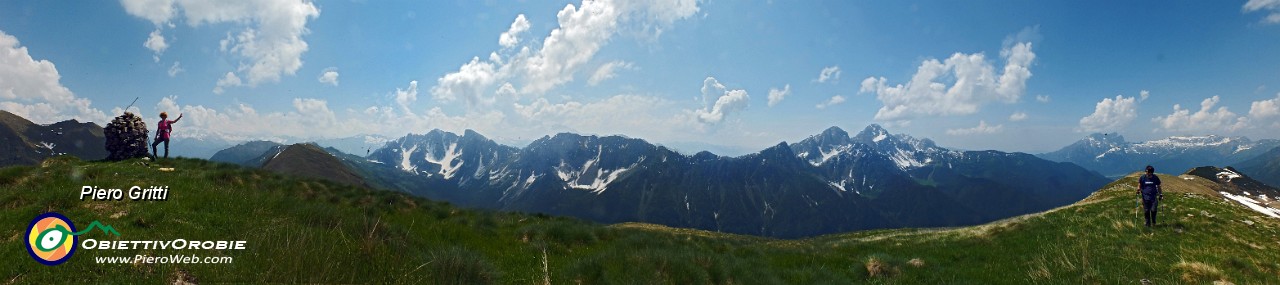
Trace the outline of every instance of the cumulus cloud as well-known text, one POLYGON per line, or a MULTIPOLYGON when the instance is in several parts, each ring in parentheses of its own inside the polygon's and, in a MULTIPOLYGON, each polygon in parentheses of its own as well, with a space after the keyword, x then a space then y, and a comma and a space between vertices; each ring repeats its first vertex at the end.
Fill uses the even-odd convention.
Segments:
POLYGON ((489 95, 489 88, 500 79, 494 63, 481 60, 476 56, 471 61, 460 68, 458 72, 450 73, 438 79, 436 86, 431 88, 432 97, 441 102, 450 102, 462 97, 468 105, 489 104, 494 101, 494 96, 489 95))
POLYGON ((1027 114, 1023 112, 1016 112, 1012 114, 1011 114, 1009 118, 1010 121, 1015 122, 1022 121, 1028 118, 1028 114, 1027 114))
POLYGON ((1252 102, 1248 115, 1253 125, 1273 133, 1275 129, 1280 129, 1280 93, 1278 93, 1276 98, 1252 102))
POLYGON ((173 5, 175 0, 122 0, 121 4, 129 14, 151 21, 154 25, 159 26, 167 22, 175 16, 176 12, 173 5))
POLYGON ((841 72, 840 68, 837 66, 831 66, 822 69, 820 73, 818 78, 813 81, 820 83, 824 83, 828 81, 833 81, 839 79, 841 72))
POLYGON ((1252 102, 1249 113, 1249 117, 1256 120, 1265 120, 1280 115, 1280 93, 1278 93, 1276 98, 1272 99, 1252 102))
POLYGON ((225 92, 225 88, 230 87, 241 86, 242 82, 240 78, 232 72, 227 72, 223 77, 218 80, 212 92, 216 94, 221 94, 225 92))
MULTIPOLYGON (((227 38, 220 42, 220 50, 234 55, 241 61, 236 71, 246 79, 245 85, 254 86, 261 83, 278 81, 284 75, 293 75, 303 64, 301 57, 308 49, 308 44, 301 38, 310 31, 305 27, 309 21, 319 16, 320 11, 312 2, 304 0, 278 0, 226 1, 168 0, 121 0, 122 4, 130 15, 145 19, 158 26, 176 20, 181 15, 189 26, 229 24, 236 26, 236 32, 227 31, 227 38)), ((153 46, 152 40, 160 36, 157 29, 145 45, 157 53, 167 46, 162 40, 153 46)), ((219 85, 226 88, 233 85, 219 85)))
POLYGON ((1150 97, 1150 95, 1149 91, 1145 90, 1141 90, 1139 96, 1139 102, 1142 102, 1146 100, 1150 97))
POLYGON ((161 33, 161 30, 157 28, 157 29, 150 33, 147 40, 144 43, 144 47, 145 47, 153 51, 153 59, 155 62, 159 62, 159 56, 169 47, 164 37, 161 33))
POLYGON ((409 106, 417 99, 418 90, 418 81, 410 81, 409 85, 407 89, 403 89, 397 88, 394 94, 395 100, 400 107, 407 113, 412 113, 409 106))
POLYGON ((519 35, 529 30, 531 26, 524 14, 519 14, 510 26, 508 31, 502 33, 499 38, 499 44, 505 48, 511 48, 515 46, 519 43, 519 35))
MULTIPOLYGON (((519 16, 499 39, 502 50, 490 54, 487 61, 475 56, 471 62, 462 65, 458 71, 449 73, 439 78, 436 86, 432 87, 432 95, 439 100, 450 101, 460 97, 467 101, 469 105, 492 104, 493 93, 507 83, 513 83, 512 88, 523 94, 539 95, 572 81, 577 73, 587 65, 603 47, 617 34, 635 32, 656 38, 667 27, 682 19, 688 18, 698 11, 697 1, 691 0, 633 1, 587 0, 578 5, 568 4, 556 14, 558 26, 543 39, 521 47, 518 35, 528 30, 519 16)), ((614 65, 613 69, 600 74, 608 75, 619 67, 614 65)), ((596 78, 600 80, 609 79, 605 76, 596 78)))
POLYGON ((1027 81, 1032 75, 1028 68, 1035 58, 1031 42, 1017 42, 1006 47, 999 52, 1006 64, 998 76, 995 67, 982 53, 969 54, 957 53, 944 60, 930 59, 924 61, 906 84, 890 85, 885 77, 867 77, 861 84, 860 93, 875 93, 884 106, 877 111, 874 119, 884 121, 905 121, 922 116, 966 115, 976 113, 983 105, 993 102, 1014 103, 1024 93, 1027 81))
POLYGON ((339 86, 339 80, 338 82, 339 75, 337 67, 329 67, 325 68, 317 79, 319 82, 332 85, 333 86, 339 86))
POLYGON ((1242 8, 1246 12, 1252 12, 1263 11, 1268 14, 1260 22, 1267 24, 1275 24, 1280 23, 1280 0, 1248 0, 1242 8))
POLYGON ((171 77, 176 77, 176 75, 180 73, 186 71, 180 66, 180 62, 176 61, 175 61, 173 65, 168 69, 167 74, 171 77))
POLYGON ((589 61, 616 32, 619 18, 623 12, 611 1, 584 1, 579 8, 569 4, 557 14, 560 25, 543 42, 542 48, 526 60, 522 61, 519 67, 524 73, 525 79, 522 92, 541 93, 572 80, 573 74, 584 64, 589 61))
POLYGON ((1127 126, 1137 117, 1137 113, 1136 98, 1117 95, 1114 99, 1110 98, 1105 98, 1096 104, 1095 111, 1091 114, 1080 119, 1077 131, 1082 132, 1110 132, 1119 130, 1127 126))
POLYGON ((1036 101, 1043 103, 1047 103, 1051 101, 1051 97, 1048 95, 1037 95, 1036 97, 1036 101))
POLYGON ((786 84, 782 90, 774 88, 770 88, 768 95, 768 106, 772 107, 784 100, 791 92, 789 84, 786 84))
POLYGON ((1225 106, 1214 109, 1215 105, 1221 101, 1218 95, 1202 100, 1200 110, 1194 113, 1187 109, 1182 109, 1178 103, 1173 106, 1173 113, 1166 116, 1156 117, 1152 121, 1156 123, 1164 130, 1174 132, 1204 132, 1235 131, 1247 127, 1248 123, 1247 118, 1241 117, 1230 111, 1225 106))
POLYGON ((836 95, 825 101, 814 106, 818 109, 824 109, 827 107, 840 104, 846 101, 845 97, 844 97, 840 95, 836 95))
POLYGON ((749 94, 744 90, 740 89, 728 89, 713 77, 707 77, 701 89, 703 97, 704 107, 693 111, 698 121, 705 124, 716 124, 722 121, 727 116, 745 109, 748 105, 749 94))
POLYGON ((634 68, 634 64, 629 62, 621 61, 612 61, 600 66, 592 75, 588 80, 588 85, 594 86, 606 80, 616 77, 617 70, 629 70, 634 68))
POLYGON ((980 121, 978 125, 972 128, 954 129, 949 129, 945 131, 949 135, 957 136, 964 135, 987 134, 993 134, 1002 132, 1003 128, 1003 125, 989 125, 984 121, 980 121))
POLYGON ((91 100, 75 96, 73 92, 60 83, 60 75, 54 63, 47 60, 37 60, 31 57, 27 48, 21 45, 17 38, 0 30, 0 108, 37 123, 46 124, 68 119, 73 119, 103 123, 108 119, 107 115, 100 110, 90 107, 91 100))

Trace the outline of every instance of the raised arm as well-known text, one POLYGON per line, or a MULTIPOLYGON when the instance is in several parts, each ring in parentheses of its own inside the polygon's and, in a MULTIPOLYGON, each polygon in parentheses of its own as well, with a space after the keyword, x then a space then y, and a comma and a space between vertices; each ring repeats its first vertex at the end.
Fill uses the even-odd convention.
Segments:
POLYGON ((179 121, 183 116, 183 114, 180 114, 179 117, 172 121, 172 123, 175 123, 179 121))

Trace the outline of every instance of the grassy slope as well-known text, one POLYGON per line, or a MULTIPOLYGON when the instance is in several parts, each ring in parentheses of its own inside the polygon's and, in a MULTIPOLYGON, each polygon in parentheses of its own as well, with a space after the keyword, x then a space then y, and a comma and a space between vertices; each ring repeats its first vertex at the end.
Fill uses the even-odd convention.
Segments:
MULTIPOLYGON (((1163 210, 1165 225, 1149 232, 1138 230, 1131 191, 1134 178, 1123 179, 1075 205, 980 226, 952 229, 913 229, 868 231, 799 240, 777 240, 640 224, 598 225, 562 218, 463 209, 387 191, 370 191, 332 183, 298 179, 201 160, 167 160, 158 164, 179 169, 162 173, 133 161, 114 163, 81 162, 67 157, 46 161, 44 166, 0 169, 0 221, 0 233, 0 282, 61 284, 76 281, 115 283, 170 283, 179 276, 189 276, 200 282, 271 282, 348 283, 539 284, 549 277, 552 283, 723 284, 787 283, 796 284, 868 282, 873 283, 1133 283, 1144 277, 1160 283, 1201 283, 1223 278, 1240 284, 1280 283, 1280 223, 1208 195, 1201 182, 1164 177, 1171 190, 1203 194, 1168 194, 1163 210), (69 262, 50 268, 30 260, 22 245, 30 218, 47 211, 60 211, 82 227, 94 219, 114 226, 129 240, 210 239, 248 240, 248 251, 79 250, 69 262), (167 202, 77 201, 80 185, 127 188, 132 185, 168 185, 173 189, 167 202), (233 256, 234 264, 166 264, 109 265, 93 263, 93 256, 131 256, 136 254, 169 255, 233 256), (1258 222, 1252 227, 1239 222, 1246 219, 1258 222), (548 272, 542 270, 545 255, 548 272)), ((89 238, 112 239, 99 232, 89 238)))

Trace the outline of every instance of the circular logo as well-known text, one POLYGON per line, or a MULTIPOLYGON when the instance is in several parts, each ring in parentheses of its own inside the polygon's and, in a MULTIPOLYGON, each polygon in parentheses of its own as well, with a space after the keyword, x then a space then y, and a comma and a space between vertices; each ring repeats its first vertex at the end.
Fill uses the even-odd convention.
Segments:
POLYGON ((32 221, 28 229, 28 236, 26 246, 31 257, 40 263, 51 266, 60 264, 67 261, 75 252, 75 246, 78 242, 78 238, 72 234, 77 230, 71 220, 61 214, 50 212, 38 216, 32 221))

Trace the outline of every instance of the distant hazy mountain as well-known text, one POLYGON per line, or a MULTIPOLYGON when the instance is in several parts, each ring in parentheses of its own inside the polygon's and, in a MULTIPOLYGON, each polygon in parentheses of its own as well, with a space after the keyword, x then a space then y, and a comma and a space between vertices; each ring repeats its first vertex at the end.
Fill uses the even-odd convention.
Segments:
POLYGON ((1245 161, 1236 164, 1236 168, 1249 174, 1256 179, 1272 186, 1280 187, 1280 147, 1276 147, 1267 152, 1245 161))
POLYGON ((388 138, 380 135, 358 135, 349 137, 314 140, 315 144, 322 147, 332 148, 344 153, 364 156, 377 149, 383 146, 386 142, 392 140, 388 138))
POLYGON ((271 141, 250 141, 221 150, 212 155, 209 160, 214 161, 230 163, 251 167, 260 167, 268 160, 283 150, 287 146, 271 141))
POLYGON ((1056 163, 1020 153, 954 151, 936 146, 933 142, 890 133, 875 124, 853 137, 836 127, 795 144, 782 143, 759 152, 737 157, 722 157, 708 152, 686 155, 637 139, 614 136, 598 137, 564 133, 537 139, 524 148, 505 147, 469 130, 461 136, 437 130, 391 141, 365 159, 349 155, 345 161, 381 185, 389 185, 410 193, 477 207, 573 216, 606 223, 632 221, 779 237, 795 237, 869 228, 944 226, 973 224, 1068 204, 1083 197, 1107 182, 1103 177, 1072 164, 1056 163))
POLYGON ((1141 169, 1147 165, 1152 165, 1162 172, 1179 172, 1203 165, 1231 165, 1254 157, 1280 145, 1280 140, 1269 139, 1254 141, 1246 137, 1198 136, 1176 136, 1163 139, 1137 143, 1125 141, 1123 137, 1117 134, 1094 134, 1056 151, 1038 155, 1043 158, 1054 161, 1071 162, 1109 177, 1118 177, 1141 169))
POLYGON ((108 154, 105 148, 105 141, 102 127, 92 123, 81 123, 75 120, 69 120, 47 125, 39 125, 7 111, 0 110, 0 167, 15 165, 31 165, 36 164, 51 156, 65 154, 73 155, 84 160, 95 160, 105 158, 108 154))
MULTIPOLYGON (((204 159, 208 159, 221 150, 227 148, 237 143, 217 136, 185 137, 172 137, 170 144, 170 152, 171 156, 177 156, 204 159)), ((154 139, 154 134, 155 122, 147 122, 149 128, 152 133, 150 139, 154 139)), ((182 122, 178 122, 175 126, 175 133, 184 131, 181 127, 182 122)), ((157 146, 161 148, 164 146, 157 146)))

